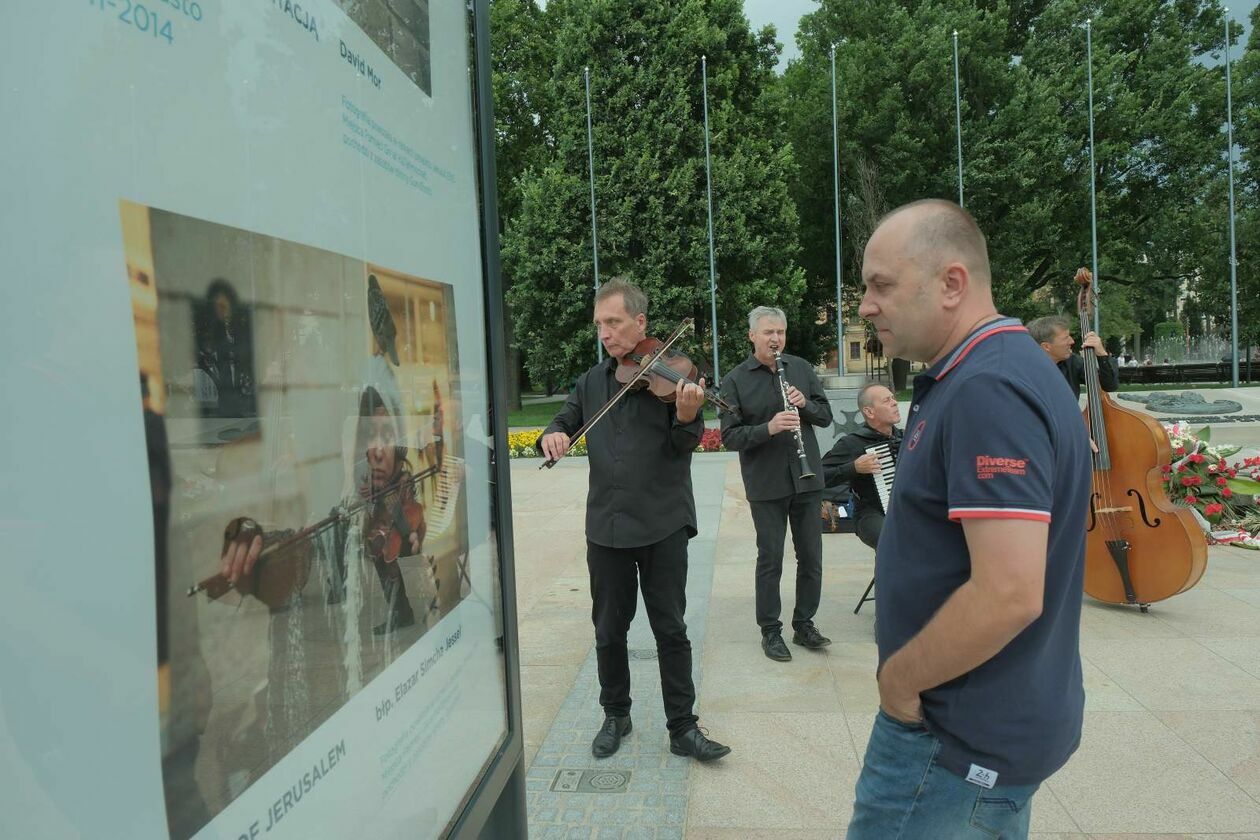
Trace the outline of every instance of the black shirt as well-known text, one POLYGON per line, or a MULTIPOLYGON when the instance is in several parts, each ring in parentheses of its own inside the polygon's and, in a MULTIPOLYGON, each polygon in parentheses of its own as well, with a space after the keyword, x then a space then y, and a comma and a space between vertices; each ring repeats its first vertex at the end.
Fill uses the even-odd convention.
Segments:
MULTIPOLYGON (((698 532, 690 469, 692 453, 699 444, 704 425, 700 415, 690 423, 679 423, 674 406, 642 390, 626 394, 586 435, 590 471, 585 534, 590 542, 612 548, 631 548, 654 544, 685 527, 691 537, 698 532)), ((616 358, 609 357, 582 375, 563 407, 543 434, 561 431, 571 436, 590 418, 594 416, 622 386, 615 378, 616 358)))
POLYGON ((784 382, 796 387, 806 398, 806 404, 799 409, 802 438, 810 471, 816 476, 803 480, 794 433, 787 431, 771 436, 768 427, 769 420, 784 409, 783 395, 775 373, 751 355, 724 378, 721 385, 721 396, 736 409, 737 413, 723 413, 721 420, 722 441, 726 449, 739 452, 746 497, 750 501, 779 499, 798 493, 821 490, 823 486, 821 460, 813 426, 826 427, 833 421, 831 408, 819 379, 808 362, 798 357, 783 354, 784 382))
MULTIPOLYGON (((1057 367, 1078 400, 1085 380, 1085 366, 1083 358, 1078 354, 1072 353, 1064 361, 1057 363, 1057 367)), ((1110 355, 1098 358, 1099 385, 1104 392, 1114 392, 1118 390, 1119 384, 1118 368, 1114 357, 1110 355)))
POLYGON ((854 432, 840 438, 822 460, 825 484, 829 487, 848 483, 855 499, 855 518, 869 512, 882 513, 873 474, 858 473, 854 466, 856 459, 865 454, 868 447, 886 443, 889 447, 895 467, 902 438, 902 431, 894 426, 891 436, 887 436, 864 424, 854 432))

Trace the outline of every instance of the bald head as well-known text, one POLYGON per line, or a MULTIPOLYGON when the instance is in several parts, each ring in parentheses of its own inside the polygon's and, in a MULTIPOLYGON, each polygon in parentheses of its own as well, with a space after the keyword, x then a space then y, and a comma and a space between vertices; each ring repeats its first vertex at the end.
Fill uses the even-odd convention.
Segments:
POLYGON ((898 235, 906 256, 924 265, 931 272, 950 262, 960 262, 966 267, 972 280, 987 285, 991 283, 991 273, 985 238, 972 216, 964 209, 952 202, 940 199, 925 199, 903 205, 884 216, 877 227, 875 236, 882 232, 898 235))
POLYGON ((883 219, 866 245, 862 270, 865 291, 859 313, 875 327, 887 355, 933 363, 986 318, 997 317, 992 299, 991 274, 985 240, 972 217, 960 207, 945 200, 925 200, 902 206, 883 219))

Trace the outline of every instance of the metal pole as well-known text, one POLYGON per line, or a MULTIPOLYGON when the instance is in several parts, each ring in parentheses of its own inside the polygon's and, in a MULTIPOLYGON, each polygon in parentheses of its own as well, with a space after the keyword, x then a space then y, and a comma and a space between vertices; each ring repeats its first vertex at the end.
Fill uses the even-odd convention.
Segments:
POLYGON ((1089 124, 1090 179, 1091 215, 1092 293, 1094 300, 1094 333, 1099 332, 1098 273, 1097 219, 1095 176, 1096 178, 1093 106, 1092 61, 1092 19, 1086 21, 1089 124))
POLYGON ((1232 134, 1232 87, 1229 8, 1225 8, 1225 34, 1228 148, 1229 202, 1230 279, 1231 301, 1231 365, 1232 387, 1239 387, 1238 320, 1236 266, 1234 182, 1233 178, 1234 146, 1232 134))
POLYGON ((839 160, 835 57, 835 45, 832 44, 830 53, 831 63, 831 81, 833 132, 833 183, 836 278, 837 326, 837 376, 845 376, 844 332, 845 326, 842 303, 842 252, 839 183, 839 160))
POLYGON ((953 34, 956 115, 956 127, 958 170, 958 190, 960 207, 965 207, 963 191, 963 164, 961 130, 961 116, 958 47, 958 32, 954 29, 953 34))
MULTIPOLYGON (((586 109, 588 144, 588 164, 590 184, 590 198, 594 276, 594 289, 597 294, 600 287, 597 238, 595 183, 593 164, 593 141, 591 115, 589 73, 589 66, 585 66, 584 72, 586 99, 586 109)), ((603 358, 602 344, 597 333, 596 337, 597 357, 600 362, 603 358)))
POLYGON ((702 55, 702 77, 704 105, 705 153, 706 159, 706 176, 708 207, 708 219, 711 307, 713 356, 714 386, 720 385, 720 376, 717 317, 713 220, 708 107, 707 100, 707 57, 702 55))

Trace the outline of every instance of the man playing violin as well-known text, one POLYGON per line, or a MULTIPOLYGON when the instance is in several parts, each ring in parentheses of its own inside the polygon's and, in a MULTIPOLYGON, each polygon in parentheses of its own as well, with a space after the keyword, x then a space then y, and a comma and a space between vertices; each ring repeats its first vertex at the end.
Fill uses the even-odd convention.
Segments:
MULTIPOLYGON (((622 737, 631 731, 631 704, 627 633, 635 613, 640 585, 657 648, 664 706, 672 753, 707 762, 728 755, 730 748, 707 738, 697 725, 691 649, 684 618, 688 541, 698 533, 690 470, 691 457, 702 435, 703 378, 699 385, 679 380, 671 404, 641 389, 624 395, 586 435, 590 469, 586 519, 587 557, 592 598, 601 705, 607 717, 592 742, 592 753, 602 759, 618 751, 622 737)), ((548 459, 559 459, 568 451, 572 436, 620 391, 616 370, 646 337, 648 300, 640 288, 617 278, 602 285, 595 297, 594 322, 608 357, 582 375, 558 415, 535 443, 548 459)))
POLYGON ((726 449, 739 452, 742 476, 757 535, 757 558, 755 575, 756 619, 761 631, 763 653, 774 661, 790 661, 792 656, 782 637, 780 586, 786 531, 790 523, 797 564, 795 606, 792 619, 794 644, 817 650, 832 643, 812 624, 821 598, 822 548, 820 508, 823 483, 819 451, 813 426, 827 427, 832 423, 832 411, 819 379, 806 359, 782 354, 786 344, 786 314, 779 308, 760 306, 750 311, 748 336, 754 352, 722 381, 722 398, 736 410, 722 413, 722 438, 726 449), (802 446, 808 471, 804 470, 797 446, 802 446), (777 371, 780 358, 783 370, 782 383, 777 371))

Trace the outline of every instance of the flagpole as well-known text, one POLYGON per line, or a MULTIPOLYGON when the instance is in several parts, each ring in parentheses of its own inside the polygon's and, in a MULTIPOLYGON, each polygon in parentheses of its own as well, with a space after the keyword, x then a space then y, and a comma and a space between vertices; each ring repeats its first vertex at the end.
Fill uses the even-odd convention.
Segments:
POLYGON ((958 190, 960 207, 965 207, 963 192, 963 164, 961 130, 961 115, 958 46, 958 31, 954 30, 953 35, 955 90, 957 150, 958 170, 958 190))
POLYGON ((1225 52, 1227 105, 1228 155, 1229 190, 1229 219, 1231 318, 1231 364, 1232 387, 1239 388, 1238 314, 1237 297, 1235 225, 1234 172, 1234 144, 1232 130, 1232 91, 1230 30, 1229 9, 1225 7, 1225 52))
MULTIPOLYGON (((593 142, 590 98, 589 65, 584 70, 586 101, 586 112, 588 143, 588 165, 590 184, 590 198, 594 276, 594 289, 597 294, 600 287, 597 236, 595 181, 593 162, 593 142)), ((597 349, 597 357, 599 361, 603 361, 603 351, 602 344, 597 333, 595 341, 597 349)))
POLYGON ((711 309, 712 328, 713 386, 720 385, 720 377, 717 314, 716 309, 716 290, 713 221, 711 172, 707 91, 707 57, 702 55, 702 70, 704 109, 705 151, 708 216, 711 309))
POLYGON ((837 376, 845 376, 844 332, 845 324, 842 302, 842 235, 840 211, 839 182, 839 158, 835 55, 835 44, 832 44, 830 53, 831 63, 831 86, 833 129, 833 189, 834 215, 837 321, 837 376))
POLYGON ((1098 279, 1098 261, 1097 228, 1095 147, 1094 134, 1092 67, 1092 19, 1086 20, 1089 125, 1090 179, 1091 217, 1092 295, 1094 300, 1093 325, 1095 334, 1099 331, 1098 279))

